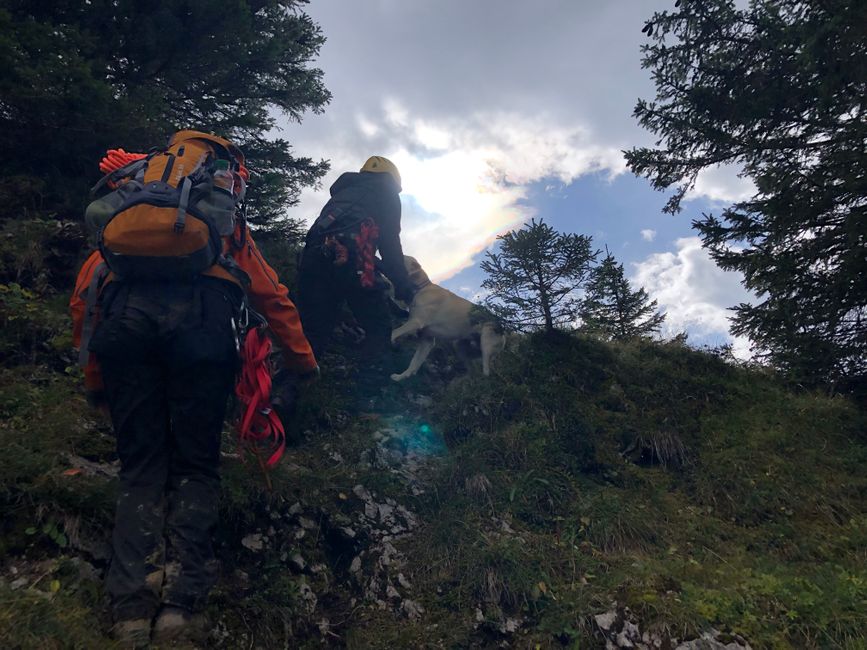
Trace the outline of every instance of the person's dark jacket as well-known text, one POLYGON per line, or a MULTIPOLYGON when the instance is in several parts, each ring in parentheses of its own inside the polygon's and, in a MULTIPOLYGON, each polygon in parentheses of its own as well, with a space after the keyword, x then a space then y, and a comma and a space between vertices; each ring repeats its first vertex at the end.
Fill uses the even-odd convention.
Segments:
POLYGON ((330 188, 331 199, 327 202, 307 236, 307 246, 321 245, 327 235, 357 231, 359 225, 365 218, 372 218, 379 228, 378 249, 382 261, 381 269, 395 287, 395 295, 400 299, 410 299, 413 291, 404 263, 400 234, 401 206, 399 196, 400 188, 390 174, 374 172, 346 172, 341 175, 330 188))

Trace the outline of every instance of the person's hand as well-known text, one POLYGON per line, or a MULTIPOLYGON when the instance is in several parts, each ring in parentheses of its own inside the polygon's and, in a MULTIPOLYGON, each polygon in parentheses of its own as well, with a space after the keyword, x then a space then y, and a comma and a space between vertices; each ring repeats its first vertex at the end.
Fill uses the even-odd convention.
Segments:
POLYGON ((396 288, 395 293, 395 298, 403 302, 407 305, 409 305, 412 303, 415 293, 414 287, 408 285, 402 288, 398 291, 396 288))
POLYGON ((99 411, 105 418, 110 418, 110 410, 106 399, 105 392, 101 390, 97 391, 85 390, 85 398, 89 406, 94 409, 99 411))
POLYGON ((321 370, 318 364, 314 369, 305 374, 299 376, 299 380, 304 384, 309 384, 319 380, 321 377, 321 370))
POLYGON ((291 419, 295 411, 300 389, 319 379, 320 375, 320 369, 318 365, 312 370, 301 375, 286 369, 282 369, 275 374, 272 380, 271 399, 271 405, 284 424, 291 419))
POLYGON ((298 379, 297 375, 287 370, 283 369, 276 373, 272 380, 271 397, 271 406, 276 411, 282 422, 286 423, 292 416, 295 410, 298 394, 298 379))
POLYGON ((396 297, 389 296, 388 301, 390 313, 394 318, 405 319, 409 317, 409 311, 408 306, 397 300, 396 297))
POLYGON ((85 399, 90 407, 96 409, 103 410, 107 409, 107 404, 105 394, 102 390, 97 391, 91 390, 85 390, 85 399))

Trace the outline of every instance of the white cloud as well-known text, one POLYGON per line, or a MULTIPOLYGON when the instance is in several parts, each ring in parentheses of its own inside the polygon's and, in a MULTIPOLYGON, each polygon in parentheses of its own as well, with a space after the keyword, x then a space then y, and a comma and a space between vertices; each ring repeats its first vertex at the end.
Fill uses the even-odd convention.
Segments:
POLYGON ((693 338, 719 340, 732 343, 736 355, 746 359, 749 355, 749 343, 744 337, 732 337, 729 333, 731 311, 727 309, 741 302, 750 302, 751 295, 740 284, 740 274, 721 270, 701 246, 700 239, 696 237, 680 238, 675 242, 676 252, 654 253, 641 262, 634 264, 634 274, 630 281, 646 289, 651 298, 657 300, 660 309, 666 313, 663 335, 669 335, 688 330, 693 338))
POLYGON ((406 193, 403 197, 403 247, 407 253, 416 256, 434 281, 449 277, 470 264, 473 255, 482 250, 499 234, 518 225, 529 216, 529 209, 516 206, 518 201, 525 196, 523 188, 516 186, 508 187, 501 185, 485 159, 474 152, 457 150, 431 159, 417 159, 404 151, 394 154, 394 160, 400 168, 406 193))
POLYGON ((602 171, 612 176, 623 172, 625 168, 621 151, 595 143, 587 130, 577 125, 566 127, 553 125, 545 115, 527 116, 498 112, 458 118, 417 119, 398 101, 391 99, 384 101, 376 120, 371 110, 319 143, 332 154, 332 169, 319 190, 303 192, 293 215, 311 221, 328 199, 327 187, 344 171, 356 171, 368 155, 377 154, 391 158, 400 170, 403 188, 402 242, 407 253, 417 257, 433 280, 440 281, 470 265, 474 256, 491 244, 497 235, 517 226, 536 213, 520 201, 526 198, 528 184, 550 177, 567 184, 584 173, 602 171))
POLYGON ((750 179, 738 177, 739 168, 732 165, 716 166, 702 170, 698 175, 694 188, 685 197, 686 201, 704 197, 712 201, 727 204, 748 199, 755 194, 756 187, 750 179))
POLYGON ((357 122, 358 128, 363 135, 368 138, 374 138, 380 133, 380 127, 360 114, 357 118, 357 122))
POLYGON ((335 96, 323 115, 306 115, 303 124, 282 124, 298 155, 329 158, 333 167, 320 190, 305 190, 289 216, 313 220, 328 197, 327 189, 342 171, 357 170, 369 155, 378 154, 396 159, 404 180, 404 246, 419 257, 433 276, 441 279, 466 265, 499 234, 534 213, 522 204, 530 184, 547 179, 563 184, 592 171, 614 176, 626 170, 620 150, 651 140, 630 115, 637 96, 652 95, 652 81, 640 67, 641 26, 654 9, 666 6, 669 0, 647 0, 639 12, 628 3, 580 3, 569 0, 551 0, 543 10, 531 5, 490 0, 467 3, 460 0, 442 0, 434 4, 375 0, 363 3, 321 0, 304 8, 328 37, 315 64, 323 68, 325 84, 335 96))
MULTIPOLYGON (((403 241, 405 250, 419 259, 433 279, 441 281, 471 263, 495 236, 536 214, 528 202, 530 185, 542 181, 548 195, 584 174, 596 172, 611 178, 626 171, 621 150, 653 144, 653 135, 640 127, 631 115, 637 97, 653 98, 652 76, 640 67, 641 28, 655 10, 671 8, 671 0, 596 3, 548 0, 543 5, 495 0, 419 2, 319 0, 304 7, 328 38, 316 63, 335 97, 323 114, 305 116, 303 124, 283 123, 283 136, 291 141, 298 155, 330 159, 331 169, 320 189, 306 189, 290 215, 312 221, 328 198, 328 188, 341 172, 358 170, 367 157, 378 153, 396 161, 403 178, 403 241)), ((678 239, 672 252, 658 253, 635 265, 635 282, 644 286, 668 313, 668 333, 689 329, 693 337, 729 341, 727 308, 749 297, 734 274, 720 272, 694 238, 678 239)), ((738 179, 734 167, 702 171, 688 200, 701 198, 727 203, 747 198, 754 191, 749 181, 738 179)), ((657 231, 647 228, 640 233, 646 242, 658 242, 657 231)), ((598 242, 610 239, 605 233, 586 227, 598 242)), ((670 233, 671 226, 642 221, 670 233)), ((746 342, 734 340, 735 349, 742 353, 746 342)), ((612 223, 612 237, 625 234, 612 223)), ((468 295, 472 287, 460 287, 461 294, 468 295)))
POLYGON ((751 343, 747 337, 739 336, 731 337, 732 353, 735 358, 743 360, 748 360, 754 357, 754 352, 751 343))

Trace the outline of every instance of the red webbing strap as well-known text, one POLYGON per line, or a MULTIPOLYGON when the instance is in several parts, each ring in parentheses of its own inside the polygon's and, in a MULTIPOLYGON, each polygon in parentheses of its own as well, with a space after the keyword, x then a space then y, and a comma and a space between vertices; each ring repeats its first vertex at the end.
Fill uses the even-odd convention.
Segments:
POLYGON ((361 223, 359 234, 355 238, 357 247, 358 263, 360 274, 360 282, 362 287, 367 288, 372 288, 375 284, 375 255, 379 233, 379 229, 377 225, 373 220, 368 218, 361 223))
POLYGON ((236 425, 241 445, 247 447, 261 462, 260 449, 265 446, 270 456, 264 463, 265 467, 272 468, 278 463, 284 452, 285 446, 285 432, 282 423, 270 404, 271 380, 269 357, 272 345, 270 340, 261 328, 253 328, 247 332, 242 351, 242 364, 240 376, 236 386, 236 394, 242 405, 242 415, 236 425))

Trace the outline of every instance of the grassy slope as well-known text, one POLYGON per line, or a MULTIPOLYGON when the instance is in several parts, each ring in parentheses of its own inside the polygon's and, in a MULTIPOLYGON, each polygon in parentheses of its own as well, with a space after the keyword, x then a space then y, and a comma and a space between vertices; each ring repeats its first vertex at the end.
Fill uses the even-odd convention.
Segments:
POLYGON ((613 600, 630 607, 644 623, 682 637, 709 625, 745 635, 757 647, 863 647, 867 608, 867 487, 863 420, 847 401, 787 392, 768 376, 724 365, 720 360, 676 345, 635 344, 616 347, 566 337, 525 343, 493 380, 467 379, 455 382, 439 401, 445 435, 465 439, 453 449, 439 499, 427 518, 436 523, 435 543, 424 547, 429 584, 439 586, 458 609, 476 606, 524 615, 531 621, 533 641, 545 647, 553 634, 564 643, 588 636, 587 613, 604 611, 613 600), (491 518, 505 519, 517 535, 498 535, 491 518))
MULTIPOLYGON (((674 344, 612 345, 567 336, 526 340, 504 353, 493 377, 459 376, 446 384, 430 372, 388 392, 383 409, 431 424, 450 446, 426 494, 415 498, 392 475, 356 464, 378 422, 345 417, 340 408, 352 386, 332 377, 309 395, 299 420, 311 434, 290 452, 271 495, 264 495, 256 471, 227 458, 219 550, 225 569, 211 608, 230 638, 252 639, 262 647, 321 642, 315 621, 326 614, 332 622, 331 642, 352 647, 486 647, 500 640, 496 621, 520 617, 524 625, 512 643, 520 647, 585 647, 599 643, 589 619, 615 602, 629 607, 643 623, 682 638, 707 626, 745 635, 755 647, 864 647, 867 616, 867 454, 862 415, 846 399, 790 391, 766 373, 731 367, 714 357, 674 344), (317 531, 301 540, 282 539, 255 555, 239 545, 245 533, 266 528, 277 514, 296 501, 321 518, 339 521, 354 507, 345 497, 357 483, 410 505, 424 523, 424 530, 402 543, 415 596, 428 611, 419 623, 357 603, 339 576, 338 559, 317 531), (320 574, 295 575, 279 558, 295 550, 328 567, 320 574), (304 581, 320 596, 316 611, 306 616, 296 594, 304 581), (408 406, 409 392, 431 395, 433 407, 408 406), (328 459, 335 450, 346 462, 328 459)), ((6 558, 0 590, 0 639, 4 648, 107 647, 100 579, 77 564, 78 555, 102 569, 98 546, 109 532, 114 483, 102 476, 65 476, 70 453, 98 463, 114 459, 105 422, 84 405, 67 347, 61 297, 48 298, 6 285, 3 291, 0 392, 0 552, 6 558), (12 564, 28 578, 25 588, 10 589, 12 564)))

